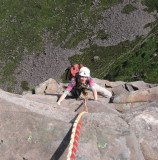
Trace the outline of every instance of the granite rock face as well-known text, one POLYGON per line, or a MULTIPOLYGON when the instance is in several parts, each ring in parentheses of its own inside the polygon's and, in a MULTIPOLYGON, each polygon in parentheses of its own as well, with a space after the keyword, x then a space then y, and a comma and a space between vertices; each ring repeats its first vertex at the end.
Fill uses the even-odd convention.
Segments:
POLYGON ((134 131, 137 138, 138 143, 139 142, 144 158, 148 160, 148 159, 153 160, 158 160, 158 139, 157 141, 158 135, 158 101, 156 102, 154 102, 146 104, 136 108, 135 109, 130 111, 125 114, 125 119, 128 124, 129 124, 130 128, 134 131))
MULTIPOLYGON (((59 106, 56 102, 64 89, 65 84, 58 84, 52 79, 45 82, 37 87, 39 91, 38 94, 33 95, 29 93, 24 95, 19 95, 13 94, 0 90, 0 159, 11 160, 9 159, 18 160, 24 159, 31 160, 59 160, 65 160, 67 155, 71 134, 73 122, 80 111, 84 110, 83 104, 83 100, 77 100, 70 96, 67 97, 59 106), (58 88, 60 88, 61 92, 58 92, 58 88), (50 93, 46 93, 47 90, 50 93)), ((109 99, 104 97, 99 96, 99 101, 93 101, 93 97, 89 98, 87 103, 88 113, 83 115, 82 120, 82 124, 77 151, 76 159, 81 160, 101 160, 106 159, 111 160, 115 159, 130 160, 157 160, 158 154, 157 155, 158 145, 157 141, 158 133, 158 100, 156 96, 153 99, 152 96, 157 94, 157 89, 156 85, 144 88, 143 83, 138 86, 135 81, 127 84, 133 85, 139 89, 133 91, 130 90, 123 94, 126 100, 132 95, 133 101, 136 97, 137 100, 133 102, 123 101, 116 103, 114 98, 117 97, 123 98, 122 94, 114 95, 113 103, 109 103, 109 99), (140 97, 144 97, 144 91, 148 96, 147 101, 142 101, 140 97), (124 104, 124 109, 120 106, 124 104), (141 101, 139 102, 137 96, 141 101)), ((97 79, 94 79, 96 83, 105 88, 105 81, 97 79)), ((125 85, 125 82, 121 82, 121 84, 113 82, 113 88, 106 88, 112 90, 118 85, 125 85)))

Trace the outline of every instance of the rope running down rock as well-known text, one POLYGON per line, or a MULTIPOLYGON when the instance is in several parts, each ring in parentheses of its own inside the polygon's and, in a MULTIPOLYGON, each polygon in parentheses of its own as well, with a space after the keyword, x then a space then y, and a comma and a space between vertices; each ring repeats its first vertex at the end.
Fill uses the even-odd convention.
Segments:
POLYGON ((88 113, 87 105, 86 104, 87 98, 85 95, 85 98, 83 102, 84 110, 85 111, 81 111, 78 115, 73 125, 73 127, 71 135, 71 139, 69 145, 68 153, 67 156, 67 160, 75 160, 77 149, 79 137, 82 124, 81 118, 84 114, 88 113))

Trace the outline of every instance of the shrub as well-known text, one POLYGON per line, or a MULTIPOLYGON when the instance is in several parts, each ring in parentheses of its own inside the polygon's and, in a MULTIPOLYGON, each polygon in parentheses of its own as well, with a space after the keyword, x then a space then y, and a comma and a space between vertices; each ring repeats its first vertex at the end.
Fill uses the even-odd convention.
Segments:
POLYGON ((27 81, 22 81, 21 84, 21 88, 26 91, 28 91, 29 90, 28 83, 27 81))

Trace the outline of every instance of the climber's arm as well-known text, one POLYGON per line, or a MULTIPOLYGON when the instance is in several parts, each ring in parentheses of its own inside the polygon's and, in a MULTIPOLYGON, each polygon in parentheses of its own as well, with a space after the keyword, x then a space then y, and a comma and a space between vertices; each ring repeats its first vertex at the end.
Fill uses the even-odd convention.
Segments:
POLYGON ((63 93, 59 99, 57 103, 59 106, 60 104, 66 97, 67 95, 64 91, 63 93))
POLYGON ((57 103, 59 106, 60 104, 66 97, 70 92, 75 85, 75 80, 73 77, 70 82, 67 87, 67 88, 63 93, 59 99, 57 103))
POLYGON ((98 100, 98 97, 97 90, 93 90, 93 92, 94 100, 98 100))
POLYGON ((98 96, 97 91, 95 87, 95 83, 94 83, 93 79, 91 79, 89 84, 93 93, 94 100, 98 100, 98 96))

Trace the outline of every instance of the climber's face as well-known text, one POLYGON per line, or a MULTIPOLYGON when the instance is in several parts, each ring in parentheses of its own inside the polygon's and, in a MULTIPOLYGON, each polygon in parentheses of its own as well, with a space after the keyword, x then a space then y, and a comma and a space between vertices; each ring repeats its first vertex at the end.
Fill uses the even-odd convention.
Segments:
POLYGON ((89 77, 80 76, 80 82, 82 83, 86 83, 86 82, 88 78, 89 77))

